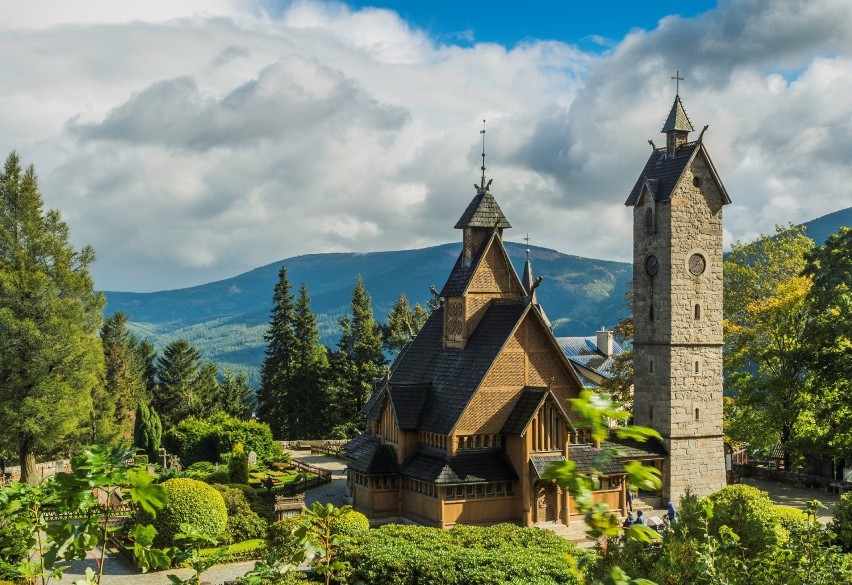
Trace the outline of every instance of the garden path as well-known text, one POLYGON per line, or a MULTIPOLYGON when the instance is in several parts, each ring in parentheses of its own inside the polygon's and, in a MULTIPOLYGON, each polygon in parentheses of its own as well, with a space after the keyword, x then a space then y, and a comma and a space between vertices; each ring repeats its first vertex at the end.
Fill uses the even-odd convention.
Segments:
POLYGON ((817 516, 818 520, 824 524, 829 523, 832 519, 835 504, 839 501, 839 496, 822 490, 814 489, 797 488, 790 485, 770 481, 745 478, 741 482, 767 492, 774 503, 797 508, 804 510, 808 501, 815 499, 820 501, 827 507, 819 511, 817 516))
MULTIPOLYGON (((332 474, 332 483, 307 491, 305 500, 308 507, 315 501, 323 503, 329 502, 338 507, 342 505, 345 494, 345 460, 327 456, 312 454, 309 449, 305 451, 291 451, 291 456, 306 463, 330 470, 332 474)), ((177 569, 166 571, 156 571, 143 574, 118 553, 108 550, 102 585, 166 585, 168 581, 167 574, 177 574, 185 579, 192 573, 186 569, 177 569)), ((218 585, 243 575, 255 566, 253 561, 214 566, 203 575, 203 581, 218 585)), ((94 557, 83 561, 73 562, 60 581, 60 585, 71 585, 76 581, 83 578, 87 567, 97 570, 94 557)))

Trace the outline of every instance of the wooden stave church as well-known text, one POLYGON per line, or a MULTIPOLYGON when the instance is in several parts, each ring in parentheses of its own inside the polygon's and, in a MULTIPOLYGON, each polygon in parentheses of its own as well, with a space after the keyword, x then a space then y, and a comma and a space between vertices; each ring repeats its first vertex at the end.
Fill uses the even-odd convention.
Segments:
MULTIPOLYGON (((591 469, 601 448, 617 445, 591 445, 587 433, 573 425, 569 399, 578 396, 583 386, 575 369, 563 353, 536 298, 529 260, 519 280, 503 245, 503 230, 511 227, 483 178, 478 190, 454 228, 463 230, 463 248, 440 294, 442 301, 416 337, 402 350, 364 408, 368 430, 345 445, 352 507, 376 521, 406 520, 443 528, 459 524, 487 525, 504 522, 528 526, 541 522, 569 523, 582 518, 568 493, 540 475, 551 463, 571 458, 582 471, 591 469)), ((620 442, 621 457, 607 465, 594 498, 626 514, 626 493, 623 466, 624 460, 639 460, 662 469, 665 452, 661 445, 620 442)))

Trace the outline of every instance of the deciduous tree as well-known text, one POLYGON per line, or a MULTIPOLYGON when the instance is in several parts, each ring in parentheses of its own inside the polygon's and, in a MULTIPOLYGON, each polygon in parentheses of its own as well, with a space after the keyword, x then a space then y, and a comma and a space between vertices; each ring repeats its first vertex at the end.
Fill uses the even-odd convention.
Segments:
POLYGON ((105 298, 94 290, 89 268, 95 259, 94 249, 87 246, 78 251, 70 244, 68 227, 55 209, 45 212, 33 166, 23 172, 17 152, 7 158, 0 180, 0 426, 3 430, 0 439, 17 450, 22 468, 22 481, 34 480, 36 452, 60 448, 72 433, 83 424, 92 408, 92 391, 103 382, 104 357, 97 334, 105 298))
MULTIPOLYGON (((735 243, 724 266, 725 366, 728 386, 736 392, 733 407, 727 414, 729 421, 735 417, 744 417, 774 431, 774 436, 783 448, 785 467, 789 469, 792 459, 790 448, 796 424, 809 401, 809 389, 806 377, 807 361, 803 348, 805 328, 810 314, 806 298, 812 286, 811 277, 800 275, 806 264, 806 255, 813 249, 813 242, 804 234, 804 227, 778 226, 774 236, 765 235, 748 244, 735 243)), ((754 446, 765 433, 757 435, 732 438, 754 446)), ((746 430, 755 426, 729 424, 729 428, 746 430)))

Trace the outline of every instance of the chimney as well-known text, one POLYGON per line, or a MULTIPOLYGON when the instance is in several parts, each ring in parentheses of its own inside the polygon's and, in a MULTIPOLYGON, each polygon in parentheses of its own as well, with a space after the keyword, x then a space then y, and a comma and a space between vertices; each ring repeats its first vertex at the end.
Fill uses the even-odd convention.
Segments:
POLYGON ((612 356, 614 343, 613 339, 612 332, 605 329, 603 326, 602 329, 597 332, 597 347, 599 352, 603 353, 606 357, 612 356))

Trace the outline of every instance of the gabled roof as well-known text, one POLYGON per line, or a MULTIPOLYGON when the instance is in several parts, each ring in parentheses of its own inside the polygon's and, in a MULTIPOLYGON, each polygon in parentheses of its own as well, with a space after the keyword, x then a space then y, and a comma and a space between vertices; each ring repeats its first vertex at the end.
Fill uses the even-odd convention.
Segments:
POLYGON ((469 265, 465 266, 463 261, 464 251, 461 252, 440 294, 443 297, 461 296, 465 294, 476 271, 492 246, 497 245, 507 267, 510 277, 514 279, 519 288, 523 290, 523 286, 517 274, 499 235, 495 231, 486 242, 482 244, 472 259, 469 265))
POLYGON ((387 390, 387 384, 386 381, 382 385, 378 385, 371 396, 362 408, 362 412, 365 416, 367 420, 377 420, 380 414, 382 399, 387 390))
POLYGON ((559 409, 565 419, 568 426, 573 428, 570 418, 552 392, 547 389, 526 388, 521 394, 514 406, 501 431, 501 434, 508 435, 518 436, 522 435, 548 396, 550 396, 559 409))
POLYGON ((348 467, 356 472, 368 475, 377 475, 397 473, 396 455, 390 445, 382 444, 378 436, 363 433, 347 442, 342 448, 348 461, 348 467))
POLYGON ((496 358, 530 305, 519 301, 493 300, 463 349, 449 349, 443 347, 443 307, 436 309, 430 316, 403 356, 394 363, 390 385, 432 385, 421 410, 419 427, 422 431, 449 434, 459 419, 496 358))
POLYGON ((478 189, 477 193, 471 201, 454 227, 459 230, 467 227, 490 228, 511 228, 512 226, 508 221, 491 193, 486 189, 478 189))
POLYGON ((701 152, 721 193, 725 205, 731 201, 702 142, 698 140, 684 144, 678 148, 674 156, 667 156, 666 148, 658 148, 653 151, 630 193, 625 203, 626 206, 634 206, 640 202, 640 195, 647 189, 656 202, 669 201, 671 195, 683 174, 697 154, 701 152))
POLYGON ((430 384, 423 384, 405 385, 394 383, 390 383, 389 393, 397 419, 397 422, 401 430, 417 429, 422 408, 426 401, 430 388, 430 384))
POLYGON ((565 356, 573 363, 594 371, 603 376, 609 378, 612 374, 612 367, 614 363, 612 357, 623 353, 623 350, 614 339, 612 356, 607 356, 598 350, 596 336, 590 337, 558 337, 556 340, 565 356))
MULTIPOLYGON (((541 478, 545 470, 553 464, 553 463, 564 462, 566 458, 562 455, 549 454, 545 455, 534 455, 529 458, 537 478, 541 478)), ((570 450, 573 447, 569 447, 570 450)))
POLYGON ((421 446, 410 461, 401 468, 400 474, 413 479, 436 484, 449 485, 485 483, 497 481, 517 481, 518 477, 506 455, 501 450, 479 450, 468 452, 462 452, 451 458, 447 458, 443 451, 426 448, 421 446))
POLYGON ((678 93, 675 99, 669 114, 660 133, 667 133, 673 131, 681 131, 692 132, 694 129, 686 113, 678 93))

